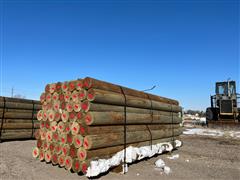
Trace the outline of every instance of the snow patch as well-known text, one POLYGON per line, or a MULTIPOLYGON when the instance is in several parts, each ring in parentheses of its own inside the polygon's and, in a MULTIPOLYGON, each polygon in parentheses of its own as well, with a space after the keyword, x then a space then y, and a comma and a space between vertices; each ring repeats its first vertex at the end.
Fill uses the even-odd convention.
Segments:
POLYGON ((225 131, 221 130, 209 129, 194 128, 192 128, 194 129, 185 129, 187 130, 183 131, 183 134, 190 135, 198 135, 215 136, 229 136, 233 138, 240 138, 240 131, 225 131))
POLYGON ((162 169, 165 174, 169 174, 171 171, 170 167, 166 166, 164 161, 162 159, 158 159, 155 163, 155 166, 158 168, 162 169))
POLYGON ((164 168, 164 172, 165 174, 169 174, 171 171, 170 167, 166 166, 164 168))
POLYGON ((177 159, 179 158, 179 154, 175 154, 177 155, 173 155, 168 157, 167 158, 172 160, 177 159))
MULTIPOLYGON (((126 163, 131 163, 137 160, 140 160, 147 157, 151 157, 155 155, 156 154, 161 154, 164 152, 168 152, 173 150, 173 147, 171 143, 167 142, 163 143, 159 143, 151 146, 135 147, 130 146, 126 148, 126 163)), ((105 172, 109 170, 111 167, 120 165, 124 160, 124 150, 122 150, 110 158, 108 159, 103 159, 95 160, 90 162, 90 165, 87 170, 86 176, 89 177, 93 177, 105 172)), ((179 140, 175 140, 176 147, 180 147, 182 143, 179 140)), ((171 168, 167 167, 163 169, 165 173, 169 173, 171 168)), ((123 172, 127 172, 127 164, 124 168, 123 166, 123 172)))
POLYGON ((165 165, 165 163, 162 159, 158 159, 155 163, 155 166, 158 168, 162 168, 163 169, 165 165))

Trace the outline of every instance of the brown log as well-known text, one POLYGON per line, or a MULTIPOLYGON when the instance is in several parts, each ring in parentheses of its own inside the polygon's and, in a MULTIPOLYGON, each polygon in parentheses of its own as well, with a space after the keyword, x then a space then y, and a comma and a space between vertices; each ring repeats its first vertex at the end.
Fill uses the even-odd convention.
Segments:
MULTIPOLYGON (((5 108, 12 109, 19 109, 34 110, 39 110, 41 109, 41 105, 39 104, 28 103, 12 102, 6 102, 5 104, 5 108)), ((0 108, 3 108, 4 106, 4 102, 0 101, 0 108)))
POLYGON ((28 133, 34 132, 34 133, 38 130, 40 129, 2 129, 2 135, 3 133, 8 134, 12 134, 25 133, 25 132, 28 133))
POLYGON ((38 130, 35 130, 34 135, 35 139, 40 140, 41 136, 40 135, 40 129, 36 129, 38 130))
POLYGON ((71 170, 73 162, 73 160, 70 156, 66 156, 65 160, 65 164, 63 165, 65 165, 65 169, 70 170, 71 170))
POLYGON ((37 141, 37 146, 40 150, 41 149, 43 145, 43 141, 39 139, 37 141))
POLYGON ((45 152, 49 150, 49 145, 50 145, 47 141, 43 141, 43 149, 45 152))
POLYGON ((50 150, 47 150, 45 153, 45 157, 44 158, 46 162, 51 162, 52 156, 52 152, 51 154, 50 150))
POLYGON ((63 121, 60 121, 58 124, 57 131, 58 129, 59 134, 63 133, 65 129, 66 125, 63 121))
POLYGON ((42 150, 40 150, 39 155, 39 160, 42 161, 43 161, 45 156, 45 152, 42 150))
MULTIPOLYGON (((90 162, 93 160, 94 160, 102 158, 108 158, 112 157, 115 153, 107 155, 109 154, 107 153, 116 152, 114 151, 118 152, 118 147, 113 147, 109 148, 105 148, 96 150, 91 150, 95 153, 92 153, 93 157, 94 158, 90 158, 83 161, 81 161, 81 165, 82 167, 81 171, 85 174, 87 172, 87 168, 90 166, 90 162), (117 149, 114 149, 115 148, 117 149), (101 154, 103 155, 100 155, 101 154)), ((162 139, 158 139, 160 140, 155 140, 159 142, 155 142, 158 143, 168 142, 172 144, 173 148, 176 148, 175 144, 172 140, 175 140, 173 139, 171 140, 169 141, 162 139)), ((134 147, 139 147, 147 145, 149 145, 145 143, 147 142, 143 142, 139 143, 140 144, 134 147)), ((122 148, 124 147, 120 148, 120 151, 124 149, 122 148)), ((88 153, 90 152, 89 150, 88 153)))
POLYGON ((4 102, 4 98, 5 98, 5 102, 13 102, 24 103, 28 103, 33 104, 31 103, 36 104, 40 104, 40 101, 36 100, 25 99, 15 98, 6 97, 0 96, 0 102, 4 102))
MULTIPOLYGON (((89 135, 106 134, 111 133, 115 133, 124 132, 124 126, 122 125, 115 125, 97 126, 88 126, 80 124, 82 125, 80 125, 81 131, 80 129, 80 134, 84 136, 89 135)), ((126 131, 129 132, 138 131, 142 131, 155 130, 165 129, 174 128, 178 128, 181 126, 178 124, 162 124, 146 125, 140 124, 142 125, 127 125, 126 127, 126 131)))
POLYGON ((154 100, 160 102, 172 104, 177 105, 179 104, 178 101, 171 99, 159 96, 158 96, 140 91, 132 89, 126 87, 122 87, 122 89, 121 88, 119 85, 117 85, 103 81, 102 81, 88 77, 86 77, 83 81, 83 87, 88 88, 86 89, 93 88, 100 89, 114 92, 122 94, 122 90, 123 90, 124 94, 137 97, 154 100))
POLYGON ((50 123, 50 129, 53 133, 57 131, 57 123, 58 122, 54 121, 50 123))
MULTIPOLYGON (((167 111, 181 112, 181 107, 177 105, 174 105, 156 101, 137 97, 128 95, 126 95, 126 105, 130 107, 134 107, 141 108, 158 110, 167 111)), ((91 100, 89 97, 88 100, 89 100, 96 103, 108 104, 115 105, 119 105, 124 106, 125 104, 125 99, 123 95, 121 94, 109 91, 102 90, 96 89, 91 89, 89 90, 88 91, 88 98, 90 94, 91 96, 91 100)), ((84 111, 88 111, 88 109, 84 109, 84 108, 82 104, 82 108, 84 111)))
MULTIPOLYGON (((55 92, 59 92, 61 91, 65 92, 69 91, 80 90, 82 89, 82 83, 83 83, 81 79, 76 79, 78 80, 73 80, 66 82, 64 82, 60 83, 60 82, 56 84, 56 88, 55 92), (58 88, 58 86, 60 87, 62 88, 58 88)), ((45 91, 48 92, 48 88, 46 88, 45 91)))
POLYGON ((70 151, 70 146, 68 144, 64 144, 62 148, 62 153, 64 156, 68 156, 70 151))
MULTIPOLYGON (((124 106, 114 105, 102 104, 94 103, 86 101, 82 103, 86 103, 89 107, 89 111, 106 112, 124 112, 124 106)), ((177 115, 179 114, 175 112, 171 112, 156 110, 146 109, 142 108, 126 107, 126 112, 129 113, 147 114, 149 114, 153 113, 154 115, 156 114, 170 116, 173 114, 173 115, 177 115)))
MULTIPOLYGON (((85 136, 83 145, 85 149, 94 149, 106 147, 115 146, 124 144, 124 133, 108 133, 110 134, 105 134, 91 135, 85 136)), ((153 139, 157 139, 166 138, 174 136, 179 135, 183 132, 181 128, 176 128, 178 129, 172 129, 154 130, 150 130, 151 132, 150 134, 149 131, 142 131, 128 132, 126 135, 126 143, 132 143, 146 141, 153 139)))
POLYGON ((69 153, 70 157, 75 158, 77 157, 77 148, 73 145, 71 145, 70 148, 69 153))
POLYGON ((76 158, 74 159, 73 160, 72 168, 73 172, 77 173, 81 172, 81 162, 76 158))
POLYGON ((33 110, 35 111, 28 109, 16 109, 4 108, 6 109, 0 108, 0 118, 1 116, 1 115, 4 111, 4 113, 8 112, 12 112, 19 113, 17 112, 24 113, 32 113, 32 112, 36 113, 39 111, 37 110, 33 110))
POLYGON ((53 165, 59 164, 58 163, 58 154, 57 153, 53 153, 52 158, 51 156, 51 161, 53 165))
POLYGON ((76 122, 73 122, 70 128, 71 128, 71 132, 74 136, 75 135, 79 134, 80 128, 80 124, 76 122))
POLYGON ((16 133, 16 132, 14 133, 2 133, 0 138, 2 139, 0 140, 8 140, 23 139, 30 139, 34 138, 34 133, 30 132, 20 132, 16 133))
POLYGON ((32 155, 34 158, 38 158, 39 154, 40 151, 38 147, 34 147, 33 152, 32 150, 32 155))
POLYGON ((53 139, 53 135, 52 131, 47 131, 46 134, 46 141, 49 143, 51 143, 53 139))
MULTIPOLYGON (((124 124, 124 121, 125 117, 123 112, 88 112, 86 116, 84 118, 85 123, 88 125, 109 125, 120 124, 124 124)), ((182 119, 177 116, 174 116, 156 115, 151 116, 151 114, 145 114, 131 113, 127 113, 126 124, 144 124, 159 123, 157 124, 164 123, 178 123, 182 122, 182 119)))
POLYGON ((51 142, 49 142, 49 149, 52 154, 53 154, 53 153, 55 149, 55 143, 51 142))
POLYGON ((17 112, 8 112, 4 113, 4 118, 7 119, 31 119, 33 117, 35 119, 37 118, 37 114, 35 111, 33 116, 32 113, 28 113, 22 112, 24 113, 19 112, 15 113, 17 112))
POLYGON ((71 133, 67 133, 67 144, 72 145, 73 143, 73 135, 71 133))
POLYGON ((59 135, 58 132, 54 132, 53 135, 53 142, 58 143, 59 139, 59 135))
POLYGON ((32 123, 34 124, 30 123, 3 123, 2 129, 26 129, 39 128, 39 125, 41 124, 37 123, 32 123))
MULTIPOLYGON (((92 150, 87 150, 82 147, 78 149, 77 155, 79 160, 82 161, 83 161, 87 159, 94 159, 105 158, 109 158, 116 153, 124 149, 124 145, 120 145, 118 146, 108 147, 92 150)), ((172 137, 174 138, 166 138, 153 140, 151 143, 151 141, 147 141, 134 143, 127 144, 127 147, 131 146, 135 147, 150 146, 152 143, 152 145, 165 142, 170 142, 173 146, 174 144, 174 142, 172 141, 176 140, 177 137, 172 137)))
MULTIPOLYGON (((3 118, 4 123, 32 123, 32 119, 4 119, 3 118)), ((39 122, 36 118, 35 120, 34 118, 33 123, 39 123, 39 122)), ((0 123, 2 120, 2 119, 0 119, 0 123)))
POLYGON ((83 144, 83 137, 80 135, 75 135, 73 138, 73 143, 76 148, 78 148, 82 146, 83 144))
POLYGON ((59 100, 59 94, 56 92, 54 92, 52 96, 53 103, 54 102, 55 102, 59 100))
POLYGON ((65 157, 62 153, 58 158, 58 162, 60 166, 60 167, 64 167, 65 163, 65 161, 66 155, 65 157))
POLYGON ((62 145, 59 143, 55 143, 55 148, 54 152, 58 154, 58 155, 62 153, 62 145))
POLYGON ((59 138, 61 143, 64 144, 67 142, 67 134, 66 133, 62 133, 62 135, 60 132, 60 138, 59 138))
POLYGON ((88 166, 89 168, 90 162, 92 160, 88 160, 86 161, 82 161, 81 164, 81 170, 83 174, 86 174, 87 172, 88 166))

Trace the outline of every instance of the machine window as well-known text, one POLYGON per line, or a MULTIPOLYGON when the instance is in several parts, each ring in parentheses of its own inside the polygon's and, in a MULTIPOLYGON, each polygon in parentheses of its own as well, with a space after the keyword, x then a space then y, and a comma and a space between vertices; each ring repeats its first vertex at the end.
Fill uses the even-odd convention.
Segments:
POLYGON ((226 86, 224 85, 219 85, 218 88, 218 94, 226 94, 226 86))

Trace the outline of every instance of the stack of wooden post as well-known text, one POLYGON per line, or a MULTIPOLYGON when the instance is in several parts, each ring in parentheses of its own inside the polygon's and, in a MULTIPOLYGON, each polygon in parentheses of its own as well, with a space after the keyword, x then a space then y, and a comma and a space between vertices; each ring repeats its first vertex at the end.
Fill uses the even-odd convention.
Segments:
POLYGON ((124 146, 141 146, 154 144, 162 142, 172 142, 183 132, 179 124, 182 120, 180 116, 181 108, 177 101, 131 89, 87 77, 87 78, 61 83, 60 82, 47 85, 44 92, 40 98, 42 105, 42 110, 39 111, 37 117, 40 122, 40 130, 37 139, 37 146, 33 150, 33 156, 47 162, 51 162, 55 165, 58 164, 66 169, 85 173, 91 160, 110 157, 119 151, 123 150, 124 146))
POLYGON ((34 136, 35 131, 39 128, 39 124, 40 124, 36 117, 37 113, 41 108, 41 104, 40 101, 31 100, 27 99, 12 98, 6 97, 0 97, 0 140, 9 140, 26 139, 33 138, 34 136))

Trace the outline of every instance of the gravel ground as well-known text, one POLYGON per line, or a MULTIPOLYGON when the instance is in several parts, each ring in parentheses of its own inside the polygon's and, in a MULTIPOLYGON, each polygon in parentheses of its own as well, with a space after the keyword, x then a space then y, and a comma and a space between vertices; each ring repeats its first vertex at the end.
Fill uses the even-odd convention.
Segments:
MULTIPOLYGON (((172 154, 180 154, 178 159, 171 160, 167 158, 171 154, 165 154, 133 164, 129 167, 129 171, 127 174, 123 175, 110 172, 99 178, 102 179, 169 179, 240 179, 240 139, 236 140, 222 137, 220 138, 206 137, 187 135, 189 136, 183 135, 181 138, 184 144, 180 149, 173 152, 172 154), (171 168, 171 173, 167 175, 160 170, 154 167, 154 162, 160 158, 165 161, 166 165, 171 168)), ((87 179, 86 177, 71 173, 62 168, 60 168, 39 161, 32 158, 32 148, 35 144, 35 141, 31 140, 32 141, 26 141, 4 142, 0 144, 0 179, 22 179, 26 180, 31 179, 70 179, 72 180, 87 179)))

